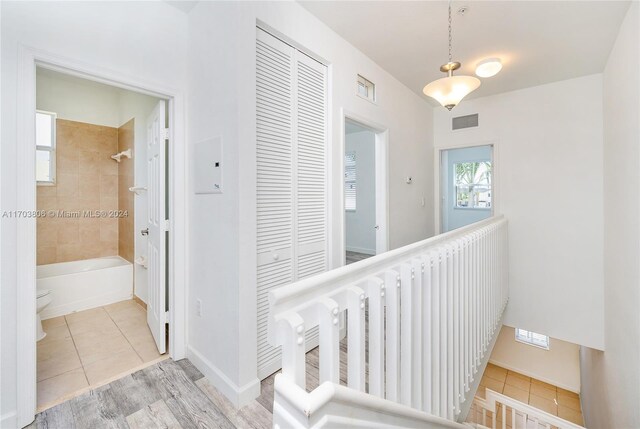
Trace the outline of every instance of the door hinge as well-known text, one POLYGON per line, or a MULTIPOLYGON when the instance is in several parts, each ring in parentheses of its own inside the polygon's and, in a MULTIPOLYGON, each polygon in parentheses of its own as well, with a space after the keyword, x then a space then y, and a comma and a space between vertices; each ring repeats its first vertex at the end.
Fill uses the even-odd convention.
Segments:
POLYGON ((169 128, 166 128, 162 129, 162 137, 164 140, 168 140, 170 136, 170 130, 169 128))
POLYGON ((165 219, 163 222, 163 230, 165 231, 169 231, 170 229, 170 221, 169 219, 165 219))

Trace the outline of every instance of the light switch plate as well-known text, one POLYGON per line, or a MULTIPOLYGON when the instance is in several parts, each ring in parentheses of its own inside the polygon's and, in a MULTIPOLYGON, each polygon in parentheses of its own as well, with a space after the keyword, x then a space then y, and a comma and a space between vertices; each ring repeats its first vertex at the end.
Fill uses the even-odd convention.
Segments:
POLYGON ((221 137, 215 137, 195 144, 194 149, 194 189, 196 194, 214 194, 223 192, 223 173, 222 150, 222 141, 221 137))

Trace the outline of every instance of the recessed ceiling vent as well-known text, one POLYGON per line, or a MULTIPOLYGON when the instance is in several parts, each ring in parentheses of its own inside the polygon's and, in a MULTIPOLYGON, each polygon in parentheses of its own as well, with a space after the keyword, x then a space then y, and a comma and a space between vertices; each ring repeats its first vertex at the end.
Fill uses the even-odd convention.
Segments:
POLYGON ((452 130, 456 130, 474 127, 478 127, 479 115, 477 114, 473 114, 471 115, 462 116, 458 117, 454 117, 452 120, 452 130))

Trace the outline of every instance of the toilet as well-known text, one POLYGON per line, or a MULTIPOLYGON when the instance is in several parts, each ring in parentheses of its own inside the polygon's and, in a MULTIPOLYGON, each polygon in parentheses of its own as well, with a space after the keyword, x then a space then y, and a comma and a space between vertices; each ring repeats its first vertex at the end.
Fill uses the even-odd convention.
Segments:
POLYGON ((40 313, 45 307, 51 303, 52 297, 51 290, 37 290, 36 305, 37 318, 36 323, 36 341, 39 341, 45 337, 46 335, 42 327, 42 323, 40 313))

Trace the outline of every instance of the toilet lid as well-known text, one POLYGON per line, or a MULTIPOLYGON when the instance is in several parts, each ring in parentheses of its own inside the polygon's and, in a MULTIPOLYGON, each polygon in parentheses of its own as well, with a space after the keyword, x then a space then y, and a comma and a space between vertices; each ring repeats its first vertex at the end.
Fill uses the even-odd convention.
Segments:
POLYGON ((37 298, 40 298, 47 295, 52 291, 50 290, 37 290, 37 298))

